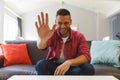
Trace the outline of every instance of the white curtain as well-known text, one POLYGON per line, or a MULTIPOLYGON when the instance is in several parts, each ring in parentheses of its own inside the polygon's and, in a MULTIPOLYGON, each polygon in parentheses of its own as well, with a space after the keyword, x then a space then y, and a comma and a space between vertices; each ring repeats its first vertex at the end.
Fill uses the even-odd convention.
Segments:
POLYGON ((4 17, 4 41, 7 40, 15 40, 17 36, 18 25, 17 18, 13 18, 13 17, 7 14, 5 14, 4 17))

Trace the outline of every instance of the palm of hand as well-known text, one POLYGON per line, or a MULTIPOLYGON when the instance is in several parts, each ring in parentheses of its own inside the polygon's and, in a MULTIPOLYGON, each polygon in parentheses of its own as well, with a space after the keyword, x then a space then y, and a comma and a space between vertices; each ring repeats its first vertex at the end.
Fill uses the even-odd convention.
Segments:
POLYGON ((52 35, 53 31, 51 30, 50 29, 48 26, 43 26, 45 25, 41 26, 38 30, 38 34, 41 39, 49 39, 52 35))
POLYGON ((42 11, 41 14, 41 18, 39 14, 38 16, 38 22, 35 23, 36 29, 37 27, 37 32, 40 39, 47 41, 52 35, 55 30, 56 25, 55 24, 51 30, 50 29, 48 25, 48 14, 46 12, 46 24, 44 20, 44 15, 42 11))

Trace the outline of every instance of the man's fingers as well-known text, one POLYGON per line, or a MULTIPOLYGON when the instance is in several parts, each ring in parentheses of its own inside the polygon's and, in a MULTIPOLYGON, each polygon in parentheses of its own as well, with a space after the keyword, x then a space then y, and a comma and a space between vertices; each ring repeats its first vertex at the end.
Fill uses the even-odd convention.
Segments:
POLYGON ((44 18, 44 13, 43 12, 41 12, 41 18, 40 15, 38 15, 38 22, 39 22, 39 26, 41 26, 41 24, 44 24, 45 23, 47 26, 49 22, 49 20, 48 20, 48 13, 45 14, 46 17, 46 19, 44 18), (45 21, 46 20, 46 21, 45 21), (46 22, 46 23, 45 22, 46 22))
POLYGON ((54 73, 54 75, 57 75, 58 69, 56 69, 54 73))
POLYGON ((65 75, 66 71, 63 71, 62 75, 65 75))
POLYGON ((63 75, 67 72, 65 72, 64 69, 56 69, 54 73, 54 75, 63 75))
POLYGON ((63 72, 64 74, 64 70, 61 69, 59 72, 59 75, 64 75, 63 72))
POLYGON ((41 21, 40 16, 39 14, 38 17, 39 27, 41 25, 41 21))
POLYGON ((46 13, 46 25, 50 24, 49 23, 48 17, 48 13, 46 13))
POLYGON ((39 27, 38 26, 37 22, 35 22, 36 29, 38 30, 39 27))
POLYGON ((44 13, 42 11, 41 14, 42 19, 41 23, 44 24, 44 13))

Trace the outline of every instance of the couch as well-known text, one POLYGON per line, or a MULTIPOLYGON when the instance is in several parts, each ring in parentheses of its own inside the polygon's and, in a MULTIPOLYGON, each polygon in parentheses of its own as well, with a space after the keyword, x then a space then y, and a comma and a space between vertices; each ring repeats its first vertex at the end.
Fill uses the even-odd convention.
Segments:
MULTIPOLYGON (((10 44, 14 43, 15 44, 26 43, 27 45, 28 54, 30 59, 32 63, 32 65, 20 64, 12 65, 5 67, 3 67, 4 59, 4 57, 2 56, 0 56, 0 68, 1 66, 0 71, 0 80, 5 80, 13 75, 36 75, 35 66, 35 65, 37 61, 46 57, 48 50, 42 51, 37 48, 36 43, 38 41, 32 40, 10 40, 12 41, 8 40, 10 41, 5 41, 6 44, 10 44)), ((112 66, 105 64, 93 64, 93 65, 95 69, 95 75, 112 75, 119 79, 120 79, 120 69, 118 68, 116 68, 112 66)), ((91 41, 88 41, 89 47, 91 46, 91 41)))

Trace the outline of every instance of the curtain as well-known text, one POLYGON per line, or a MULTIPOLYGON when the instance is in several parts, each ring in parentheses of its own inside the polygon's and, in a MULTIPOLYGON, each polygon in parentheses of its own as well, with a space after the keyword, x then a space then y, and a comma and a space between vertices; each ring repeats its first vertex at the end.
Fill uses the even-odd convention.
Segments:
POLYGON ((17 37, 22 37, 22 19, 18 17, 17 16, 18 26, 17 37))

